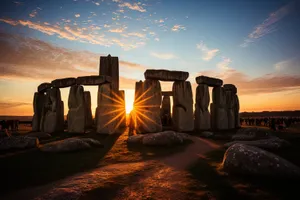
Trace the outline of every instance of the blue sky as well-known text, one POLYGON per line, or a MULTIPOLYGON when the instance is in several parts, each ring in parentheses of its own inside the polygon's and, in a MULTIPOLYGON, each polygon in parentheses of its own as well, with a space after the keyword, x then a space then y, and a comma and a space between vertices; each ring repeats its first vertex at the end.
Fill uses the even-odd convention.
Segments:
MULTIPOLYGON (((265 79, 265 83, 270 85, 271 89, 279 84, 268 76, 279 76, 278 80, 291 80, 290 76, 300 76, 300 39, 300 1, 276 0, 252 1, 232 0, 228 1, 220 0, 183 0, 179 1, 169 0, 147 0, 141 1, 119 0, 54 0, 50 1, 34 0, 18 0, 14 1, 2 0, 0 4, 0 31, 7 34, 16 35, 41 41, 57 47, 79 52, 86 51, 94 55, 104 55, 109 54, 117 56, 124 61, 136 64, 142 68, 138 69, 130 69, 121 63, 120 75, 125 78, 138 80, 143 78, 143 70, 147 68, 159 68, 188 71, 191 79, 200 74, 218 76, 239 85, 245 94, 251 93, 257 85, 250 81, 265 79)), ((299 86, 297 80, 280 89, 294 89, 299 86)), ((80 66, 75 64, 74 68, 86 69, 89 73, 89 66, 85 66, 84 62, 80 62, 80 66)), ((0 69, 4 70, 7 60, 0 69)), ((264 92, 270 90, 270 88, 264 88, 264 92)), ((96 68, 99 63, 94 63, 96 68)))

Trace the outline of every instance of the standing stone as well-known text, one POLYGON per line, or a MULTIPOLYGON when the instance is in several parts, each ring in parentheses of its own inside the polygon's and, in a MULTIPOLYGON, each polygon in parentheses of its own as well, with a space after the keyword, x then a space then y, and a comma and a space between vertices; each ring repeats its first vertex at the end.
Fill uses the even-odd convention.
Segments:
POLYGON ((93 125, 93 120, 91 106, 91 96, 89 91, 85 91, 84 93, 84 97, 86 109, 85 113, 86 113, 85 117, 86 123, 85 121, 86 128, 91 128, 93 125))
POLYGON ((170 96, 163 96, 162 104, 161 109, 161 117, 162 125, 165 126, 169 126, 171 123, 171 103, 170 96))
POLYGON ((208 110, 208 108, 210 101, 209 90, 208 85, 204 84, 200 84, 197 86, 196 93, 195 113, 195 129, 198 130, 207 130, 211 128, 211 125, 210 114, 208 110))
POLYGON ((235 128, 239 128, 240 126, 240 119, 239 112, 240 108, 238 95, 236 93, 234 96, 234 104, 235 102, 234 110, 235 124, 235 128))
POLYGON ((173 126, 176 131, 192 131, 194 128, 193 104, 193 98, 191 85, 189 81, 175 81, 173 84, 173 89, 172 87, 173 95, 173 126))
POLYGON ((79 85, 73 85, 70 89, 68 101, 69 112, 68 113, 68 132, 75 133, 83 133, 85 132, 86 122, 86 107, 84 91, 83 86, 79 85))
POLYGON ((43 83, 39 85, 37 89, 39 93, 40 92, 42 92, 40 93, 45 92, 52 87, 52 84, 50 83, 43 83))
POLYGON ((230 90, 225 90, 226 98, 227 115, 228 117, 228 129, 232 129, 235 128, 235 121, 234 106, 235 104, 234 99, 234 95, 232 91, 230 90))
POLYGON ((115 92, 119 91, 119 62, 118 57, 113 57, 110 55, 109 55, 106 57, 101 56, 100 59, 100 71, 99 75, 103 75, 110 76, 111 78, 112 84, 112 88, 115 92))
POLYGON ((50 88, 52 89, 48 89, 46 96, 45 102, 42 113, 42 118, 40 126, 41 131, 49 133, 59 132, 60 131, 64 131, 64 105, 62 100, 61 102, 61 94, 59 89, 57 88, 50 88))
POLYGON ((99 85, 98 96, 98 105, 96 109, 96 125, 97 133, 108 134, 112 134, 117 132, 120 124, 121 123, 117 120, 121 113, 118 109, 118 105, 114 100, 112 86, 110 83, 108 83, 100 86, 99 85))
POLYGON ((212 102, 210 106, 211 116, 211 125, 212 129, 220 130, 224 130, 228 129, 228 119, 226 105, 226 96, 225 91, 223 87, 217 86, 219 87, 214 87, 212 92, 213 104, 212 102))
POLYGON ((160 82, 157 80, 152 80, 148 79, 144 81, 143 86, 143 95, 142 99, 135 108, 137 128, 137 132, 142 133, 149 133, 158 132, 162 131, 162 126, 160 116, 160 108, 162 96, 161 95, 161 89, 160 82))
POLYGON ((32 131, 40 131, 40 125, 42 117, 42 113, 43 107, 45 103, 45 97, 44 93, 35 92, 34 95, 33 105, 34 113, 32 123, 32 131))
POLYGON ((140 99, 142 98, 141 96, 143 93, 143 82, 141 81, 137 82, 135 84, 135 103, 137 103, 142 100, 140 99))

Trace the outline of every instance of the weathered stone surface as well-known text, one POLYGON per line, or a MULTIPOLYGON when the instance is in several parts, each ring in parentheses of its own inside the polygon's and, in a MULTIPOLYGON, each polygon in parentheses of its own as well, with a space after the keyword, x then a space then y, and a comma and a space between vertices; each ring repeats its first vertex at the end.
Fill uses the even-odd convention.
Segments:
POLYGON ((277 137, 272 137, 268 139, 255 140, 253 141, 235 141, 224 144, 224 147, 229 147, 232 145, 237 143, 242 144, 253 146, 268 150, 274 150, 290 146, 290 143, 285 140, 281 139, 277 137))
POLYGON ((86 109, 87 105, 86 107, 84 91, 83 86, 73 85, 70 89, 68 101, 69 110, 68 113, 68 120, 67 118, 68 124, 68 132, 75 133, 83 133, 85 132, 86 124, 86 114, 87 116, 86 109))
POLYGON ((232 91, 230 90, 225 90, 226 98, 227 118, 228 116, 228 129, 232 129, 235 128, 235 123, 236 123, 235 119, 234 106, 235 106, 234 95, 232 91))
POLYGON ((141 100, 142 97, 141 96, 143 93, 143 81, 138 81, 140 82, 136 82, 135 85, 135 104, 138 104, 141 100))
POLYGON ((235 128, 239 128, 241 127, 240 124, 240 115, 239 113, 240 107, 238 95, 235 94, 234 97, 234 110, 233 108, 234 112, 235 126, 235 128))
POLYGON ((52 84, 50 83, 43 83, 39 85, 38 88, 38 92, 45 92, 52 87, 52 84))
POLYGON ((144 145, 155 146, 170 146, 175 145, 182 144, 187 141, 191 141, 190 136, 184 133, 180 133, 172 131, 165 131, 163 132, 154 133, 150 134, 145 134, 142 140, 142 142, 144 145))
POLYGON ((51 84, 54 86, 52 87, 61 88, 69 87, 76 84, 76 78, 64 78, 62 79, 57 79, 52 81, 51 84))
POLYGON ((189 73, 187 72, 182 71, 178 71, 162 70, 163 69, 159 70, 150 69, 146 70, 144 74, 145 78, 146 79, 150 79, 164 81, 184 81, 189 77, 189 73))
POLYGON ((210 138, 214 136, 214 133, 213 132, 205 131, 201 133, 200 136, 206 138, 210 138))
POLYGON ((32 132, 34 133, 30 133, 25 136, 26 137, 31 137, 38 138, 40 140, 46 139, 50 139, 52 136, 50 134, 43 132, 32 132))
POLYGON ((94 147, 92 146, 99 147, 104 147, 104 145, 102 144, 97 140, 90 138, 81 138, 79 139, 87 143, 91 146, 94 147))
POLYGON ((210 104, 211 124, 211 128, 217 130, 224 130, 228 129, 228 116, 226 106, 226 96, 225 91, 223 87, 214 87, 212 93, 213 103, 210 104))
POLYGON ((162 91, 162 96, 173 96, 173 91, 162 91))
POLYGON ((85 124, 86 128, 89 128, 93 126, 93 119, 91 107, 91 96, 89 91, 84 91, 84 96, 85 104, 86 108, 85 106, 86 111, 85 112, 85 124))
POLYGON ((223 86, 225 90, 229 90, 233 92, 235 95, 237 93, 237 89, 235 85, 231 84, 224 84, 223 86))
POLYGON ((255 128, 242 128, 238 130, 236 134, 232 136, 232 140, 250 140, 265 139, 270 138, 272 135, 272 131, 271 131, 267 129, 258 128, 254 127, 255 128))
POLYGON ((40 93, 36 92, 34 94, 33 104, 33 108, 34 112, 32 123, 32 131, 39 131, 40 129, 40 125, 42 117, 42 112, 45 102, 45 98, 46 100, 44 93, 40 93))
POLYGON ((256 147, 246 145, 242 144, 234 144, 228 148, 224 155, 223 161, 222 165, 224 170, 229 173, 235 173, 239 174, 248 175, 267 176, 277 178, 300 178, 300 168, 296 166, 288 161, 276 155, 256 147))
POLYGON ((96 121, 97 133, 107 134, 111 134, 116 133, 119 131, 119 127, 122 122, 117 120, 120 115, 122 115, 121 111, 120 110, 119 104, 113 99, 117 98, 113 96, 112 85, 108 83, 109 84, 104 84, 100 86, 99 85, 98 96, 98 106, 96 109, 96 121))
POLYGON ((112 78, 109 76, 102 75, 96 76, 97 75, 93 75, 91 76, 86 76, 78 77, 76 80, 76 84, 79 85, 100 85, 105 83, 109 83, 112 82, 112 78))
POLYGON ((44 152, 56 152, 54 153, 63 152, 70 152, 74 151, 83 150, 91 148, 91 146, 88 141, 80 138, 70 138, 63 140, 46 144, 41 147, 40 150, 44 152))
POLYGON ((190 131, 194 130, 194 125, 193 104, 193 98, 191 85, 189 81, 177 81, 173 83, 173 89, 172 87, 173 93, 173 124, 174 130, 181 132, 182 131, 190 131))
POLYGON ((133 135, 128 137, 127 142, 130 144, 142 144, 143 138, 145 135, 137 134, 139 135, 133 135))
POLYGON ((143 86, 143 96, 139 102, 135 105, 135 109, 137 121, 137 132, 140 133, 149 133, 158 132, 162 130, 162 127, 160 115, 160 107, 162 99, 160 82, 157 80, 151 80, 149 79, 144 81, 143 86))
POLYGON ((164 96, 162 101, 161 112, 161 118, 162 124, 163 126, 167 126, 171 125, 171 103, 170 96, 164 96))
POLYGON ((211 128, 211 125, 210 114, 208 110, 209 102, 210 104, 210 99, 208 85, 204 84, 200 84, 197 86, 196 93, 195 113, 195 123, 194 123, 196 131, 197 130, 207 130, 211 128))
POLYGON ((40 126, 42 127, 39 129, 43 132, 52 133, 57 132, 64 131, 64 105, 62 100, 61 102, 61 96, 59 88, 52 88, 48 90, 45 98, 46 98, 42 113, 42 117, 40 126))
POLYGON ((220 79, 210 77, 204 76, 200 76, 196 77, 196 80, 197 84, 205 84, 212 87, 222 86, 223 85, 223 81, 220 79))
POLYGON ((18 149, 33 148, 38 147, 39 143, 39 141, 38 139, 34 137, 12 136, 10 137, 8 137, 0 138, 0 151, 5 151, 13 149, 18 149))
POLYGON ((104 75, 109 76, 111 77, 112 89, 114 91, 119 91, 119 62, 118 57, 113 57, 110 55, 106 56, 108 57, 101 56, 100 59, 100 70, 99 75, 104 75))

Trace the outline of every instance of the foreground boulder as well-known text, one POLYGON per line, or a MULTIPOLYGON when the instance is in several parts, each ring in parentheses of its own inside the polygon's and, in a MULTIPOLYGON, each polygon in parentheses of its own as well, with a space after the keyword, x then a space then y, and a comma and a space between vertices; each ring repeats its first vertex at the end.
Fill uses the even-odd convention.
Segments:
POLYGON ((231 173, 235 173, 244 175, 267 176, 278 178, 300 178, 300 168, 296 166, 288 161, 276 155, 256 147, 246 145, 242 144, 235 144, 229 147, 224 155, 222 166, 224 171, 231 173))
POLYGON ((255 128, 242 128, 238 130, 236 134, 232 136, 232 140, 250 140, 265 139, 270 137, 271 135, 272 137, 272 132, 270 130, 259 128, 253 127, 255 128))
POLYGON ((200 136, 206 138, 210 138, 214 136, 214 133, 213 132, 205 131, 201 133, 200 136))
POLYGON ((238 144, 243 144, 258 147, 264 149, 274 150, 290 146, 290 143, 285 140, 281 139, 277 137, 271 137, 273 138, 265 139, 250 141, 235 141, 224 144, 224 147, 229 147, 235 144, 240 143, 238 144))
POLYGON ((184 81, 189 77, 189 73, 188 72, 178 71, 160 70, 148 70, 150 69, 146 70, 144 74, 145 78, 145 79, 149 79, 165 81, 184 81))
POLYGON ((34 148, 39 146, 39 139, 38 139, 34 137, 30 137, 16 136, 18 137, 10 136, 12 137, 8 137, 2 138, 0 140, 0 150, 2 151, 14 149, 19 149, 34 148))
POLYGON ((182 144, 186 142, 191 140, 189 136, 190 135, 188 135, 184 133, 180 133, 172 131, 163 131, 165 132, 151 133, 152 134, 138 135, 130 136, 128 139, 128 143, 135 144, 141 144, 151 146, 170 146, 175 145, 182 144))
POLYGON ((60 141, 46 144, 40 148, 41 151, 48 152, 70 152, 80 150, 90 149, 93 146, 102 146, 102 144, 96 140, 89 138, 71 138, 60 141))
POLYGON ((47 133, 43 132, 34 132, 30 133, 24 137, 34 137, 40 139, 38 140, 49 139, 51 138, 51 135, 47 133))

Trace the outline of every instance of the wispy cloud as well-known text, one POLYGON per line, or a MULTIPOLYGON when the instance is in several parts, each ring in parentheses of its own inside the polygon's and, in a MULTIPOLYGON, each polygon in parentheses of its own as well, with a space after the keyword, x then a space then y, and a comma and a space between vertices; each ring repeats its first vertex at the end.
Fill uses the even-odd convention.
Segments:
POLYGON ((227 70, 231 69, 229 66, 230 63, 232 62, 230 58, 224 57, 222 57, 222 61, 218 63, 217 62, 217 67, 222 70, 227 70))
POLYGON ((152 56, 156 57, 160 59, 168 60, 177 58, 174 54, 170 53, 158 53, 152 52, 151 55, 152 56))
POLYGON ((206 61, 208 61, 215 57, 216 55, 219 51, 219 49, 209 49, 203 42, 202 40, 199 45, 198 43, 196 46, 197 46, 197 49, 201 50, 202 54, 202 59, 206 61))
MULTIPOLYGON (((123 2, 124 3, 120 3, 118 6, 122 8, 126 7, 132 10, 138 11, 141 12, 146 12, 146 9, 142 7, 141 3, 140 2, 138 3, 132 3, 132 4, 128 2, 123 2)), ((114 1, 116 2, 120 2, 122 1, 114 1)))
POLYGON ((283 74, 300 74, 300 55, 277 63, 274 66, 274 70, 275 68, 276 72, 283 74))
POLYGON ((177 32, 182 30, 186 30, 186 28, 182 25, 177 25, 179 24, 175 25, 171 28, 172 31, 177 32))
POLYGON ((37 7, 36 9, 32 10, 33 11, 29 14, 30 18, 32 18, 36 17, 37 13, 38 15, 38 10, 43 10, 41 8, 37 7))
POLYGON ((128 33, 127 35, 139 37, 141 38, 145 38, 147 36, 144 34, 136 32, 131 32, 133 33, 128 33))
POLYGON ((75 17, 78 18, 80 17, 80 14, 75 14, 75 17))
POLYGON ((290 13, 292 12, 295 3, 294 1, 282 7, 276 11, 270 14, 269 17, 264 20, 261 24, 257 25, 254 29, 248 36, 240 46, 242 47, 246 47, 251 43, 255 42, 256 40, 265 36, 277 30, 277 26, 276 26, 278 22, 290 13))
POLYGON ((0 102, 0 108, 3 109, 14 108, 12 107, 26 106, 30 105, 33 103, 23 102, 0 102))
POLYGON ((98 6, 101 4, 98 2, 93 1, 91 2, 98 6))
MULTIPOLYGON (((1 19, 0 17, 0 22, 4 22, 13 26, 21 25, 22 26, 26 26, 32 29, 39 31, 48 35, 56 35, 60 38, 85 43, 85 42, 104 46, 118 45, 125 50, 129 50, 135 48, 145 45, 146 39, 142 34, 137 34, 129 35, 131 39, 120 39, 112 38, 103 34, 98 34, 93 31, 98 30, 101 28, 93 25, 88 27, 79 28, 81 27, 72 26, 72 27, 66 24, 64 26, 56 25, 50 25, 49 23, 45 23, 39 22, 41 23, 34 22, 27 20, 23 20, 1 19), (143 41, 139 40, 143 39, 143 41)), ((119 33, 123 33, 127 27, 122 27, 115 28, 107 30, 108 32, 119 33)), ((111 27, 108 25, 104 25, 105 28, 111 27)))
MULTIPOLYGON (((94 74, 97 75, 99 71, 99 56, 103 55, 85 51, 73 51, 69 49, 58 47, 43 41, 30 38, 26 38, 21 36, 2 33, 0 33, 0 46, 4 47, 0 49, 0 53, 2 56, 0 58, 0 79, 13 79, 20 80, 24 79, 29 80, 50 81, 54 79, 72 76, 76 77, 90 75, 94 74), (51 66, 51 68, 45 67, 43 66, 51 66)), ((146 67, 137 63, 120 60, 119 63, 122 70, 128 71, 133 70, 144 71, 146 67)), ((136 80, 126 77, 119 77, 123 88, 127 88, 131 89, 136 80)))
POLYGON ((215 71, 203 71, 198 74, 201 75, 205 75, 213 77, 217 77, 221 79, 226 83, 231 83, 237 85, 239 95, 257 94, 262 93, 271 93, 291 90, 300 89, 300 75, 292 75, 272 74, 268 74, 255 78, 250 77, 246 74, 240 71, 233 69, 229 69, 221 72, 215 71))

